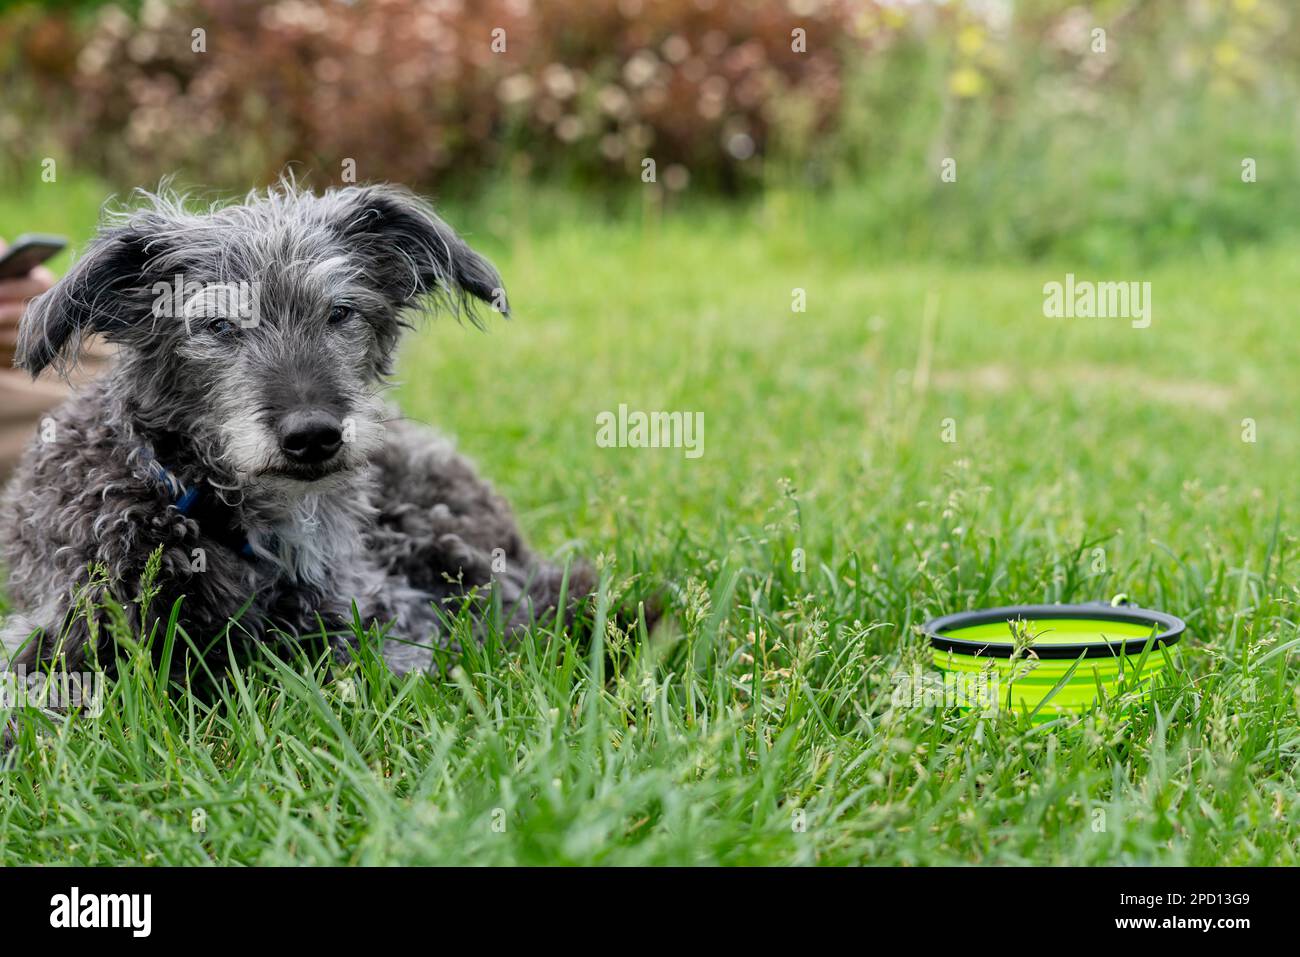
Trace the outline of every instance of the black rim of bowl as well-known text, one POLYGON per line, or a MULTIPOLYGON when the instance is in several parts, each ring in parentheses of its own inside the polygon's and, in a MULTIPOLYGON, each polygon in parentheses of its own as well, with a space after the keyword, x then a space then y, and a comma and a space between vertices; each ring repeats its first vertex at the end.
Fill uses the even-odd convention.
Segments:
MULTIPOLYGON (((1019 605, 960 612, 933 619, 922 627, 935 650, 977 656, 1010 658, 1013 648, 1010 642, 992 642, 951 637, 945 631, 1019 619, 1043 621, 1060 620, 1090 620, 1136 624, 1160 629, 1152 643, 1152 649, 1177 643, 1187 627, 1182 620, 1171 615, 1134 606, 1113 606, 1098 604, 1078 605, 1019 605)), ((1033 645, 1032 651, 1040 659, 1070 659, 1140 655, 1150 640, 1148 636, 1083 643, 1033 645)))

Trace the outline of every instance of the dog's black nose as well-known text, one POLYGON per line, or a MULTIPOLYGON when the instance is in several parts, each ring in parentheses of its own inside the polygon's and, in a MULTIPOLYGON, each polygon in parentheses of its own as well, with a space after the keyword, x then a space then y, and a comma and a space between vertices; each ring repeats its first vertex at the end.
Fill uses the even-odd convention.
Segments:
POLYGON ((330 459, 342 445, 341 425, 334 416, 319 410, 291 412, 282 419, 279 429, 279 442, 281 451, 293 462, 305 464, 318 464, 330 459))

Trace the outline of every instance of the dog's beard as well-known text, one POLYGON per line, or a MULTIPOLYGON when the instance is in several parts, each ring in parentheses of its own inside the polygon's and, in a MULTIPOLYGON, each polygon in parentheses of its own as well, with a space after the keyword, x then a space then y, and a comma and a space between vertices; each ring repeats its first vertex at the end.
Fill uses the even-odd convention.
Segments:
POLYGON ((318 467, 301 467, 287 460, 280 450, 278 441, 270 426, 255 414, 243 413, 226 417, 221 427, 222 461, 246 496, 290 508, 309 495, 337 490, 356 480, 357 476, 366 470, 371 458, 384 445, 383 404, 376 398, 363 403, 343 419, 343 445, 334 458, 318 467))
POLYGON ((246 511, 246 533, 249 546, 255 554, 280 566, 302 583, 325 589, 338 568, 352 566, 361 547, 361 528, 373 515, 367 483, 361 479, 345 493, 316 487, 282 503, 278 509, 263 502, 259 507, 246 511))

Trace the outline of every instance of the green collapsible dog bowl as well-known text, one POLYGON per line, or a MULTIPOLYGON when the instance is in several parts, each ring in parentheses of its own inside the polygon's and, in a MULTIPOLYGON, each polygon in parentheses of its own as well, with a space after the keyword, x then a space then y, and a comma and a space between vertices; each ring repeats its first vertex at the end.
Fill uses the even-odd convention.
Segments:
POLYGON ((1002 708, 1034 715, 1035 722, 1089 710, 1103 694, 1107 698, 1134 687, 1146 695, 1177 650, 1173 648, 1185 631, 1185 622, 1173 616, 1133 605, 1090 604, 1010 606, 951 614, 929 621, 923 628, 932 646, 935 665, 942 674, 948 701, 964 708, 1002 708), (1022 636, 1022 650, 1013 660, 1016 632, 1022 636), (1025 648, 1023 638, 1033 638, 1025 648))

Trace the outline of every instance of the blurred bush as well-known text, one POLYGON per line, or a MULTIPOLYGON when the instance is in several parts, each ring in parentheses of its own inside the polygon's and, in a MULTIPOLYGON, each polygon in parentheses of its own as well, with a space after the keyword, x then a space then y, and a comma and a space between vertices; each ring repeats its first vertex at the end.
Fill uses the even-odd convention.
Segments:
POLYGON ((1293 9, 1283 0, 1190 0, 1182 4, 984 0, 943 3, 855 0, 312 0, 146 0, 124 6, 89 3, 13 7, 0 15, 0 168, 31 181, 36 157, 51 156, 121 185, 149 184, 174 171, 190 182, 242 188, 272 179, 289 163, 318 183, 355 177, 466 190, 503 177, 577 184, 587 191, 639 183, 644 159, 654 158, 659 186, 673 192, 732 194, 760 188, 801 198, 834 186, 823 221, 857 231, 872 247, 904 254, 1150 255, 1154 250, 1261 238, 1295 223, 1300 204, 1290 173, 1300 161, 1295 108, 1300 50, 1293 9), (1259 181, 1242 190, 1241 163, 1257 161, 1259 181), (956 169, 957 183, 942 180, 945 164, 956 169))
POLYGON ((887 239, 874 245, 903 256, 940 254, 992 259, 1012 255, 1137 262, 1187 250, 1215 254, 1227 247, 1294 231, 1300 219, 1300 193, 1293 171, 1300 168, 1300 41, 1293 4, 1263 0, 1190 0, 1177 4, 1112 1, 1081 4, 1027 0, 1014 4, 973 2, 950 7, 946 17, 928 16, 926 6, 884 16, 897 26, 881 55, 864 61, 847 76, 834 142, 836 195, 820 219, 828 231, 840 226, 887 239), (946 184, 939 175, 946 159, 954 160, 958 182, 946 184))
POLYGON ((774 105, 787 96, 799 97, 801 129, 825 132, 833 125, 845 63, 860 51, 847 26, 862 4, 817 3, 800 17, 772 2, 672 0, 484 0, 474 3, 396 0, 254 3, 247 0, 150 0, 134 16, 108 5, 77 36, 81 48, 72 50, 70 31, 46 16, 30 21, 24 42, 34 70, 76 93, 77 134, 68 146, 117 180, 148 180, 178 169, 197 170, 209 181, 238 184, 265 180, 291 161, 338 176, 345 159, 354 161, 360 177, 428 185, 446 174, 494 170, 507 160, 523 163, 526 172, 578 176, 586 181, 627 180, 651 156, 670 188, 693 178, 705 185, 734 189, 753 176, 766 143, 783 114, 774 105), (796 52, 795 29, 805 31, 806 52, 796 52))

